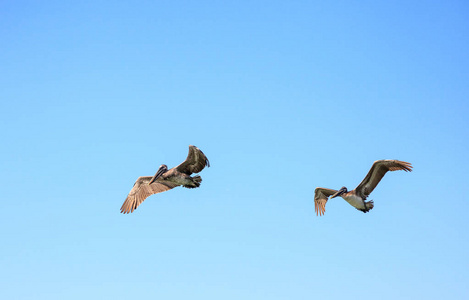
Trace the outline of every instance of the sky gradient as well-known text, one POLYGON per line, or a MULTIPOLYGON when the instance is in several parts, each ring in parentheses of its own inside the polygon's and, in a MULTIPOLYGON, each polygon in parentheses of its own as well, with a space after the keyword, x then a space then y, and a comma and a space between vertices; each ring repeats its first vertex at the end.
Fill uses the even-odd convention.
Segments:
POLYGON ((363 1, 356 3, 345 1, 140 1, 1 1, 0 6, 0 167, 3 215, 0 219, 0 299, 468 299, 469 241, 466 194, 469 144, 469 5, 464 1, 363 1), (190 143, 202 149, 212 165, 202 171, 202 187, 191 190, 180 187, 148 198, 133 214, 123 215, 118 212, 137 177, 153 175, 161 163, 174 167, 186 158, 190 143), (339 198, 328 201, 324 217, 314 215, 314 188, 354 188, 365 177, 374 160, 397 159, 413 163, 414 172, 389 172, 371 195, 376 207, 365 215, 339 198))

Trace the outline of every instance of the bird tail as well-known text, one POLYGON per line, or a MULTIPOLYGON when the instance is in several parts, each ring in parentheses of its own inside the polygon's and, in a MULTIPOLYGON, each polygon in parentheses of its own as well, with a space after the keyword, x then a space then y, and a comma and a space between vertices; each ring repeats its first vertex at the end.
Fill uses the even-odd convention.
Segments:
POLYGON ((199 187, 201 182, 202 182, 202 178, 198 175, 193 177, 192 178, 192 184, 190 185, 184 185, 184 187, 189 188, 197 188, 199 187))
POLYGON ((370 210, 374 208, 374 204, 373 200, 369 200, 371 201, 365 201, 365 202, 366 211, 363 212, 368 212, 370 210))
POLYGON ((371 201, 367 201, 363 202, 365 203, 365 207, 364 209, 356 208, 359 210, 365 213, 366 213, 372 209, 373 209, 374 205, 374 204, 373 200, 369 200, 371 201))

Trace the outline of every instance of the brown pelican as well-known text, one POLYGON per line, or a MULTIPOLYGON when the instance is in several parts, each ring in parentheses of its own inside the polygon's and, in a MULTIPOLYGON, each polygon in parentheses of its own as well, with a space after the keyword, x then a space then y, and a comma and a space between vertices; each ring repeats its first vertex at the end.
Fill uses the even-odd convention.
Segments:
POLYGON ((209 161, 202 151, 195 146, 191 145, 189 147, 189 152, 186 160, 179 165, 169 170, 165 164, 161 165, 156 173, 153 177, 149 176, 143 176, 138 178, 123 204, 121 208, 121 213, 131 213, 150 195, 166 191, 181 185, 187 188, 195 188, 199 187, 202 180, 203 179, 199 176, 190 177, 191 173, 198 173, 203 170, 205 166, 210 167, 209 161))
POLYGON ((388 171, 398 171, 396 170, 412 171, 412 165, 407 162, 396 160, 379 160, 374 162, 369 172, 360 184, 352 191, 347 191, 347 187, 343 187, 339 190, 328 189, 319 187, 315 189, 315 210, 317 215, 324 215, 325 211, 325 205, 330 195, 331 199, 340 196, 355 208, 365 213, 372 209, 374 206, 373 200, 365 201, 371 192, 373 191, 380 181, 388 171))

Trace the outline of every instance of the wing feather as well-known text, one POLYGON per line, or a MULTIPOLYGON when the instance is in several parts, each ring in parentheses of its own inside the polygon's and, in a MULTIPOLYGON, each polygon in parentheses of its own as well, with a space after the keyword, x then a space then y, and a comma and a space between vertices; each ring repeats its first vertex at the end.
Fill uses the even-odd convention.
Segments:
POLYGON ((407 162, 396 160, 379 160, 374 162, 370 170, 366 176, 360 184, 356 187, 356 192, 366 197, 373 191, 384 176, 388 171, 392 171, 403 170, 407 172, 412 172, 412 165, 407 162))
POLYGON ((175 168, 180 172, 190 175, 193 173, 198 173, 203 170, 205 166, 210 167, 210 163, 204 153, 198 148, 196 146, 190 145, 189 148, 189 152, 187 157, 185 161, 175 168))
POLYGON ((123 204, 121 208, 121 213, 127 214, 133 212, 145 199, 154 194, 163 192, 171 189, 177 186, 177 184, 171 182, 165 181, 161 178, 149 185, 149 183, 152 177, 150 176, 146 176, 138 178, 129 194, 123 204))
POLYGON ((329 197, 337 192, 337 190, 329 189, 319 187, 315 189, 315 196, 314 200, 315 206, 315 211, 318 216, 324 215, 325 211, 325 206, 327 202, 329 197))

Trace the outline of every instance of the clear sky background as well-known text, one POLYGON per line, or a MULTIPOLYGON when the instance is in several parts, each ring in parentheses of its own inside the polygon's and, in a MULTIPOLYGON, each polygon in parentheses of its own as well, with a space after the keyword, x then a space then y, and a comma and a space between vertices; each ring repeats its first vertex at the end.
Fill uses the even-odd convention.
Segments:
POLYGON ((469 4, 465 1, 0 1, 0 182, 3 212, 0 221, 0 299, 443 299, 468 299, 469 291, 468 175, 469 161, 469 4), (199 189, 189 190, 180 187, 148 198, 132 215, 119 214, 120 207, 138 176, 153 175, 162 162, 173 168, 186 158, 189 144, 197 145, 208 157, 212 165, 200 173, 204 181, 199 189), (339 198, 328 202, 324 217, 314 215, 314 187, 353 189, 364 178, 374 160, 397 159, 413 163, 414 172, 389 172, 371 195, 376 207, 365 215, 339 198))

